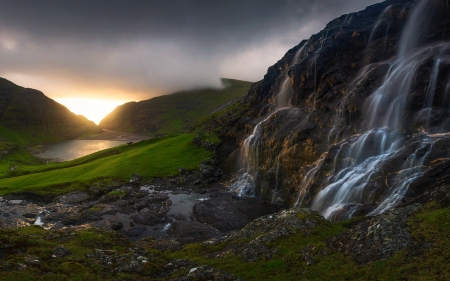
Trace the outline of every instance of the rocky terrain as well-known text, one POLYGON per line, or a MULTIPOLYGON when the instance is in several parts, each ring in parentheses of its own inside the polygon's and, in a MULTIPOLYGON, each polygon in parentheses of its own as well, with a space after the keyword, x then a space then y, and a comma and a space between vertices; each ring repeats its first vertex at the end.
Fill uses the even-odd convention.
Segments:
POLYGON ((50 137, 54 140, 71 139, 86 134, 100 133, 101 129, 81 115, 76 115, 63 106, 51 99, 45 96, 42 92, 32 89, 21 87, 5 79, 0 78, 0 125, 20 132, 27 132, 38 138, 50 137))
POLYGON ((203 161, 199 170, 187 171, 181 167, 177 176, 155 178, 145 182, 135 173, 128 182, 98 181, 83 190, 52 197, 28 192, 14 193, 0 198, 0 279, 13 280, 222 280, 450 280, 450 240, 450 185, 450 131, 450 8, 445 0, 414 1, 410 0, 388 0, 359 12, 343 16, 330 22, 322 31, 289 50, 284 57, 269 69, 263 80, 254 84, 238 106, 227 107, 217 115, 210 116, 201 134, 216 132, 221 143, 204 141, 202 137, 194 138, 193 144, 212 150, 216 159, 203 161))
MULTIPOLYGON (((263 215, 276 212, 277 208, 257 198, 238 198, 224 188, 221 184, 215 183, 207 184, 208 179, 214 179, 214 175, 204 178, 207 171, 194 173, 185 172, 178 177, 158 179, 146 184, 139 184, 140 178, 137 174, 132 177, 129 184, 117 182, 108 183, 100 182, 94 184, 85 192, 74 192, 54 198, 41 196, 31 193, 18 193, 4 197, 0 197, 0 227, 4 229, 22 227, 30 225, 38 225, 48 230, 70 229, 99 228, 107 230, 114 230, 133 241, 147 237, 162 239, 173 239, 178 247, 187 243, 197 242, 220 237, 231 231, 239 230, 253 220, 263 215)), ((204 165, 204 171, 208 165, 204 165)))
POLYGON ((255 198, 237 198, 218 186, 189 190, 165 179, 153 183, 155 193, 147 192, 148 185, 94 185, 85 193, 77 192, 56 198, 50 203, 31 195, 20 195, 24 200, 2 198, 2 228, 0 232, 0 276, 27 276, 35 278, 61 280, 81 278, 87 280, 259 280, 331 280, 342 278, 352 280, 398 280, 403 278, 432 276, 436 280, 446 280, 448 252, 448 205, 433 203, 423 205, 417 203, 388 211, 376 217, 362 217, 340 224, 332 223, 310 209, 295 208, 278 211, 273 207, 255 198), (202 199, 178 203, 176 195, 192 195, 193 190, 202 199), (179 187, 163 193, 156 185, 164 183, 169 187, 179 187), (336 270, 329 270, 329 266, 335 266, 336 270))

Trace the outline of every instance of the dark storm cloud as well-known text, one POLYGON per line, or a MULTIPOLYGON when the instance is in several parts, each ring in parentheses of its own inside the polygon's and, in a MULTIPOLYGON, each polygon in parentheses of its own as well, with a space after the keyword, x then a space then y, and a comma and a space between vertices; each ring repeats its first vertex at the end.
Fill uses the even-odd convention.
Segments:
POLYGON ((52 75, 56 78, 101 87, 106 83, 110 86, 142 92, 167 92, 188 87, 217 84, 218 78, 224 76, 246 80, 259 80, 269 66, 282 56, 284 52, 324 27, 328 21, 345 13, 353 12, 380 1, 374 0, 246 0, 228 0, 224 1, 202 0, 167 0, 153 1, 123 0, 94 1, 78 0, 63 1, 57 0, 31 0, 9 1, 0 1, 0 74, 9 73, 46 76, 52 75))

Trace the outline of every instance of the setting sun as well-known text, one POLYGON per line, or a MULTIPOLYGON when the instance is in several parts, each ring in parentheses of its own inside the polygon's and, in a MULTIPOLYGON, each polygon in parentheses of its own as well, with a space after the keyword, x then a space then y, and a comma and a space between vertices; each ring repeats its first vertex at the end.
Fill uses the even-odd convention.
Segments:
POLYGON ((60 98, 54 100, 68 108, 68 109, 76 114, 81 114, 98 125, 102 119, 119 105, 125 103, 124 101, 114 100, 95 99, 83 98, 60 98))

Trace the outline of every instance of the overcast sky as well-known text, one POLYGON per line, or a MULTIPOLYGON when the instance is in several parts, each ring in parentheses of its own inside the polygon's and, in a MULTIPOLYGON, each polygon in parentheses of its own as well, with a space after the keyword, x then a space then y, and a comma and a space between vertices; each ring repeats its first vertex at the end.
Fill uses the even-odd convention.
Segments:
POLYGON ((11 0, 0 0, 0 75, 20 85, 39 89, 52 98, 73 97, 91 97, 124 100, 140 100, 182 89, 204 86, 218 86, 221 77, 251 81, 261 80, 268 67, 281 58, 286 51, 325 27, 326 23, 340 15, 361 10, 382 0, 157 0, 11 0))

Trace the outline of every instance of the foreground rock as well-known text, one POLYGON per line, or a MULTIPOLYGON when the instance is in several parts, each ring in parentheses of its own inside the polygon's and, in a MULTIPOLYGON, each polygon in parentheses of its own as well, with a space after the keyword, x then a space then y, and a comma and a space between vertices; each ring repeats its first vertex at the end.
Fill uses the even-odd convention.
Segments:
POLYGON ((301 233, 306 237, 310 235, 318 226, 331 224, 327 221, 316 212, 306 209, 288 209, 274 214, 261 217, 255 220, 240 230, 221 240, 214 240, 205 242, 206 245, 223 244, 226 246, 219 252, 208 253, 208 257, 215 258, 220 258, 231 253, 236 256, 242 257, 247 262, 254 262, 260 260, 270 260, 274 254, 278 251, 277 247, 268 245, 273 242, 282 238, 285 238, 295 234, 301 233))
POLYGON ((232 196, 227 192, 219 192, 212 195, 213 197, 208 200, 194 204, 193 213, 197 221, 208 224, 222 232, 226 232, 235 230, 239 230, 255 219, 269 213, 274 213, 280 209, 275 206, 270 204, 258 198, 246 197, 239 198, 232 196))
POLYGON ((330 249, 352 256, 357 263, 366 263, 388 258, 400 250, 410 247, 414 245, 414 241, 408 229, 407 224, 408 219, 416 212, 420 210, 422 206, 418 203, 407 207, 391 210, 382 215, 369 219, 358 224, 346 232, 331 238, 328 242, 330 249))
POLYGON ((187 276, 174 279, 170 280, 177 281, 208 281, 212 280, 229 281, 241 281, 243 280, 231 274, 221 270, 216 269, 206 265, 195 267, 191 268, 187 276))
MULTIPOLYGON (((183 244, 195 242, 200 242, 213 238, 219 238, 231 231, 239 229, 257 217, 271 213, 276 212, 276 208, 256 198, 233 199, 233 195, 218 183, 208 184, 209 188, 201 187, 203 182, 208 182, 200 172, 198 176, 184 172, 184 175, 173 178, 158 179, 148 185, 130 184, 124 184, 117 182, 107 183, 95 183, 85 192, 74 192, 57 197, 50 204, 35 199, 29 194, 26 200, 19 199, 21 195, 15 195, 1 201, 0 222, 0 228, 13 228, 26 226, 32 224, 40 225, 49 230, 93 227, 116 231, 134 241, 148 237, 167 240, 173 240, 183 244)), ((167 247, 172 248, 170 242, 167 247)), ((178 248, 179 243, 173 247, 178 248)), ((165 247, 163 242, 161 248, 165 247)))

